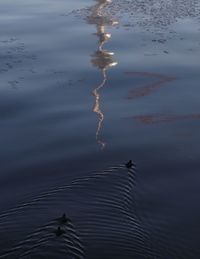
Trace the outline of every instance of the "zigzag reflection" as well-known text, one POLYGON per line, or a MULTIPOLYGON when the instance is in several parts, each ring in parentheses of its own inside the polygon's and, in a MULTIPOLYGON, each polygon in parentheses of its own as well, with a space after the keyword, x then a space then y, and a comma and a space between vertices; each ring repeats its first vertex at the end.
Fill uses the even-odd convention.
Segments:
POLYGON ((104 119, 104 114, 101 110, 100 105, 100 89, 103 88, 106 83, 107 79, 107 75, 106 73, 107 69, 113 66, 117 65, 117 63, 113 58, 114 53, 112 52, 107 51, 103 49, 104 44, 111 38, 111 34, 105 32, 105 26, 112 26, 118 23, 118 22, 111 19, 107 16, 103 15, 102 10, 102 9, 112 1, 109 0, 96 0, 97 3, 92 7, 92 11, 90 16, 87 17, 87 22, 91 24, 95 24, 96 26, 96 34, 99 40, 98 41, 98 48, 96 52, 92 55, 91 56, 91 61, 92 65, 96 67, 101 71, 102 79, 102 80, 99 85, 98 85, 93 89, 92 94, 95 98, 95 102, 92 110, 98 117, 98 122, 96 132, 96 140, 99 145, 100 145, 101 149, 105 149, 106 143, 101 139, 100 134, 102 126, 104 119))

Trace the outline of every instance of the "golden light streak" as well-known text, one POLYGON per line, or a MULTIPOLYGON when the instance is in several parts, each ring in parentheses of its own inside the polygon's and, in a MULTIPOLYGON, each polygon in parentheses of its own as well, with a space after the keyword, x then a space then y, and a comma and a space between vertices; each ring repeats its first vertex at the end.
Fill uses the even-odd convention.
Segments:
POLYGON ((106 76, 106 69, 102 70, 103 80, 101 84, 95 88, 92 92, 92 94, 95 98, 95 103, 93 108, 92 111, 97 114, 98 118, 98 123, 96 131, 96 138, 97 142, 100 146, 102 150, 105 148, 106 144, 105 142, 101 141, 100 137, 99 137, 102 126, 103 121, 104 119, 104 115, 101 110, 100 107, 100 97, 99 90, 105 85, 107 77, 106 76))
POLYGON ((96 34, 98 38, 98 46, 97 50, 91 57, 91 63, 101 71, 102 77, 102 82, 93 89, 92 94, 95 98, 95 102, 92 111, 96 114, 98 118, 98 122, 96 132, 96 140, 99 145, 100 145, 101 149, 105 148, 106 144, 105 142, 101 140, 100 135, 103 124, 104 118, 104 114, 101 109, 100 104, 100 92, 101 88, 103 88, 106 82, 107 78, 106 72, 108 68, 117 65, 117 62, 113 60, 113 56, 114 54, 113 52, 109 52, 103 49, 104 44, 111 38, 111 33, 109 33, 105 32, 105 26, 112 26, 118 24, 118 22, 111 19, 103 14, 103 9, 107 4, 111 3, 111 0, 96 0, 97 3, 96 3, 92 9, 93 10, 91 15, 87 18, 88 23, 97 25, 96 26, 96 34))

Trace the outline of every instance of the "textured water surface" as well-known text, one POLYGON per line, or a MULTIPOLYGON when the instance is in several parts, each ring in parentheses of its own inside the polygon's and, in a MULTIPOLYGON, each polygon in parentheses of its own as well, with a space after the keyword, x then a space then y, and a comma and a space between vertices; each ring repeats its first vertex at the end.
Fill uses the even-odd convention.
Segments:
POLYGON ((200 8, 199 1, 191 0, 151 0, 147 1, 109 0, 54 1, 50 0, 1 0, 0 5, 0 125, 1 132, 0 145, 0 258, 89 258, 93 259, 152 258, 166 259, 173 258, 196 259, 200 257, 198 225, 200 216, 199 204, 199 146, 200 108, 199 100, 200 8), (134 164, 131 168, 126 164, 131 158, 134 164))

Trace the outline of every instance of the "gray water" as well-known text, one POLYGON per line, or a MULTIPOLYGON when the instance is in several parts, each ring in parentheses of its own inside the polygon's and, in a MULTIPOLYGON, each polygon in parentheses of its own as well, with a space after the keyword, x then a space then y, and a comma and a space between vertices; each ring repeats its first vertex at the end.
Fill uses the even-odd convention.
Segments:
POLYGON ((198 225, 199 226, 200 211, 198 203, 200 195, 199 184, 199 152, 200 102, 199 104, 200 5, 198 1, 168 0, 129 1, 125 0, 108 1, 102 0, 67 1, 37 0, 0 0, 0 118, 1 128, 0 149, 0 209, 0 258, 128 258, 200 258, 198 225), (125 165, 131 159, 137 166, 129 170, 125 165), (69 220, 66 224, 58 220, 65 213, 69 220), (64 232, 60 236, 56 236, 56 230, 59 225, 64 232))

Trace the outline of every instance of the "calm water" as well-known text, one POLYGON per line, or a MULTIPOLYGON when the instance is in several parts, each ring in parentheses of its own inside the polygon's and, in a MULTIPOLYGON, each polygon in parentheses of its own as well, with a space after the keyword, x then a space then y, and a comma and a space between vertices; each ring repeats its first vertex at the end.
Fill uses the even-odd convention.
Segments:
POLYGON ((194 0, 161 0, 135 1, 117 0, 112 2, 104 0, 56 0, 0 0, 0 127, 1 131, 0 146, 0 209, 0 258, 87 258, 91 259, 154 258, 166 259, 177 258, 196 259, 200 257, 198 225, 200 224, 199 153, 200 104, 199 100, 200 62, 200 4, 194 0), (137 166, 128 170, 124 164, 131 159, 137 166), (64 212, 69 219, 65 222, 61 217, 64 212))

